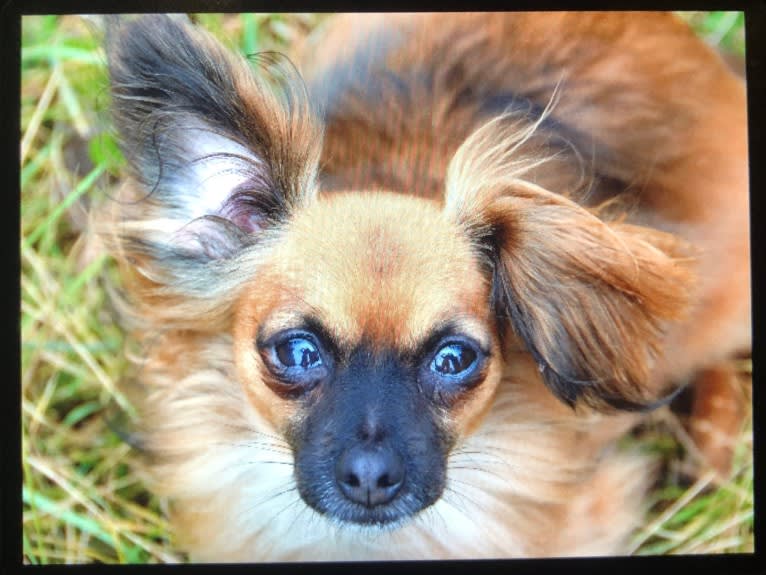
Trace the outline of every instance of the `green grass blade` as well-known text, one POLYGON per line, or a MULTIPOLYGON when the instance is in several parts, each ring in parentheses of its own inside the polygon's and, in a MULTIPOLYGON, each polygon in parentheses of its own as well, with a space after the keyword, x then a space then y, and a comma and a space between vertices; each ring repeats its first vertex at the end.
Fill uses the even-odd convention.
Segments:
POLYGON ((21 56, 21 60, 22 66, 28 65, 42 61, 48 62, 65 60, 70 61, 93 65, 102 65, 104 61, 101 55, 97 51, 59 44, 43 45, 38 45, 22 47, 21 56))
POLYGON ((62 509, 61 504, 53 501, 41 494, 31 491, 27 487, 23 487, 22 492, 22 498, 23 502, 39 510, 49 514, 70 525, 97 538, 107 544, 113 547, 116 545, 113 537, 102 529, 98 523, 89 518, 68 509, 62 509))
POLYGON ((71 427, 95 413, 102 407, 101 403, 98 401, 91 401, 86 403, 79 405, 68 412, 62 421, 65 426, 71 427))
POLYGON ((97 180, 105 171, 105 166, 101 165, 95 167, 76 187, 51 213, 29 236, 23 240, 26 246, 30 247, 36 243, 46 232, 74 203, 79 198, 92 187, 97 180))
POLYGON ((242 14, 243 26, 243 32, 242 47, 245 54, 250 55, 258 52, 260 41, 258 31, 258 20, 254 14, 242 14))
POLYGON ((45 146, 22 168, 20 176, 20 183, 22 191, 29 182, 41 169, 45 167, 52 148, 51 146, 45 146))

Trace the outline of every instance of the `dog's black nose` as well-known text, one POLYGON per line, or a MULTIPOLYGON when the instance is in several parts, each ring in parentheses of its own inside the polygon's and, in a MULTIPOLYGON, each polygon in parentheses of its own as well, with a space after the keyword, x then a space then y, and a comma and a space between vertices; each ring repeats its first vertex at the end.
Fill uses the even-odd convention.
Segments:
POLYGON ((396 495, 402 486, 405 474, 404 464, 400 456, 391 447, 379 445, 356 445, 345 452, 339 459, 336 465, 336 476, 341 490, 348 499, 371 508, 380 505, 390 502, 396 495))

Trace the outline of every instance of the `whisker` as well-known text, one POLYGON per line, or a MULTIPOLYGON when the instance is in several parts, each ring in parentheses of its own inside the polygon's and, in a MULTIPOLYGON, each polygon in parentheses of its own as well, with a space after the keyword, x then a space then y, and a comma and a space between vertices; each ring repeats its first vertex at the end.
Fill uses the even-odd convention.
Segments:
POLYGON ((254 441, 254 442, 247 441, 245 442, 213 442, 211 445, 240 448, 253 448, 262 451, 276 454, 292 456, 292 450, 283 448, 282 446, 276 446, 272 444, 254 441))
POLYGON ((286 440, 281 436, 277 434, 271 433, 258 429, 252 427, 247 425, 237 425, 222 423, 221 426, 228 429, 242 430, 255 435, 272 439, 276 442, 281 443, 287 444, 286 440))
POLYGON ((462 516, 472 523, 477 531, 484 534, 489 535, 486 526, 476 521, 475 516, 480 514, 471 513, 469 508, 463 503, 462 505, 453 499, 452 496, 459 498, 462 502, 466 502, 478 511, 483 512, 484 510, 479 502, 469 497, 466 492, 459 492, 451 488, 446 488, 443 498, 445 504, 453 508, 462 516))
POLYGON ((259 507, 284 495, 293 491, 297 492, 297 487, 293 484, 286 488, 279 487, 274 489, 271 493, 245 507, 237 513, 237 518, 241 519, 243 515, 250 513, 259 507))
POLYGON ((235 468, 242 466, 249 465, 263 465, 267 464, 278 465, 282 465, 293 466, 293 462, 291 461, 262 460, 245 460, 230 464, 228 467, 235 468))
MULTIPOLYGON (((271 520, 275 519, 285 512, 290 508, 298 504, 302 501, 300 497, 295 497, 286 505, 281 509, 274 514, 271 520)), ((291 533, 292 528, 295 524, 297 520, 302 514, 305 508, 305 505, 303 509, 299 510, 295 515, 293 519, 287 529, 285 533, 291 533)), ((297 492, 297 488, 295 491, 297 492)))

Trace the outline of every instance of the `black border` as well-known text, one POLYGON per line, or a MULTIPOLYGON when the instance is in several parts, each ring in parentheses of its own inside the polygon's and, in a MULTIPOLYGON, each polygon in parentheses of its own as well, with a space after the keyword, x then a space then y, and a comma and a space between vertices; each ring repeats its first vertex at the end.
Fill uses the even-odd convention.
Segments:
POLYGON ((765 574, 764 514, 758 510, 766 495, 766 482, 760 480, 764 471, 763 422, 766 394, 762 387, 761 354, 763 305, 756 294, 766 294, 763 275, 765 261, 766 223, 763 137, 765 94, 763 79, 766 69, 766 0, 728 1, 590 0, 575 2, 520 0, 482 0, 475 2, 444 0, 438 4, 397 0, 254 0, 122 0, 116 4, 87 0, 0 0, 0 77, 4 83, 0 92, 0 133, 5 153, 0 175, 0 184, 7 207, 1 212, 3 241, 0 245, 3 267, 10 270, 4 289, 3 323, 10 337, 3 349, 7 352, 8 376, 2 384, 2 428, 0 462, 3 466, 0 487, 0 563, 3 572, 58 573, 63 570, 102 573, 106 570, 125 572, 161 572, 176 570, 195 573, 245 572, 250 573, 370 573, 438 571, 442 573, 467 572, 472 573, 511 572, 515 575, 563 572, 644 574, 652 571, 701 574, 765 574), (125 12, 224 12, 291 11, 317 12, 352 11, 553 10, 567 8, 581 10, 649 9, 670 10, 743 10, 746 15, 746 53, 750 157, 752 285, 753 289, 753 400, 755 519, 755 553, 744 555, 725 555, 505 560, 489 561, 325 563, 237 565, 136 565, 22 566, 21 440, 20 303, 19 203, 20 65, 21 19, 22 15, 125 12))

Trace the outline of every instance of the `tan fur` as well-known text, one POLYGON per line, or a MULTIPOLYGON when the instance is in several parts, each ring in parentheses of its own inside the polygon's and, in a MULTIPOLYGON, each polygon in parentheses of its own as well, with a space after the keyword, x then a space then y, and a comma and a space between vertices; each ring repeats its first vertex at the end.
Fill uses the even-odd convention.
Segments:
MULTIPOLYGON (((153 398, 159 416, 153 424, 161 458, 153 473, 163 481, 153 488, 176 498, 172 516, 184 547, 191 550, 195 559, 206 561, 250 561, 260 557, 281 561, 309 558, 313 560, 457 558, 478 557, 605 555, 619 553, 626 536, 639 519, 649 462, 640 456, 613 456, 602 464, 594 463, 603 443, 623 433, 634 417, 577 416, 552 398, 535 376, 536 368, 522 353, 515 357, 481 429, 456 446, 450 465, 450 482, 443 499, 400 529, 379 531, 361 527, 333 525, 302 504, 292 481, 290 450, 269 421, 254 414, 229 370, 229 378, 208 370, 175 383, 175 390, 153 398)), ((215 346, 231 345, 223 338, 215 346)))
MULTIPOLYGON (((287 227, 269 259, 274 263, 265 265, 239 307, 234 326, 235 348, 241 376, 254 400, 279 428, 286 417, 292 414, 288 406, 265 406, 285 403, 260 383, 265 369, 252 344, 257 326, 269 333, 291 324, 289 318, 312 313, 345 347, 352 348, 366 338, 380 348, 410 349, 425 336, 429 327, 454 318, 464 326, 463 331, 491 344, 498 356, 497 341, 492 340, 492 319, 486 308, 489 286, 477 265, 471 245, 443 215, 435 203, 379 192, 367 194, 336 194, 300 212, 287 227), (278 298, 263 297, 263 293, 280 293, 278 298), (304 256, 296 265, 294 254, 299 252, 304 256), (408 213, 408 220, 399 219, 400 213, 408 213), (344 245, 342 252, 332 248, 337 245, 344 245), (443 286, 435 293, 433 285, 443 286), (450 280, 460 276, 460 283, 450 280)), ((491 396, 501 367, 496 364, 491 369, 481 393, 462 407, 464 426, 469 425, 491 396)))
MULTIPOLYGON (((643 511, 643 494, 653 474, 650 459, 616 450, 615 444, 642 416, 617 409, 652 404, 686 379, 707 373, 735 352, 749 347, 750 314, 745 102, 742 84, 681 24, 668 14, 518 14, 345 15, 333 19, 302 47, 301 70, 310 85, 326 90, 324 138, 298 88, 291 92, 293 108, 198 31, 192 37, 208 46, 231 89, 219 97, 247 111, 215 134, 251 151, 260 186, 248 199, 286 200, 242 234, 217 228, 230 213, 210 211, 186 221, 135 180, 125 186, 129 204, 117 204, 109 226, 109 246, 125 271, 134 331, 146 351, 138 372, 145 389, 142 431, 154 489, 169 500, 180 544, 200 561, 525 557, 620 554, 643 511), (437 326, 449 321, 491 351, 481 382, 440 413, 441 423, 454 434, 445 491, 437 502, 400 524, 372 527, 338 523, 314 511, 298 495, 288 434, 291 427, 307 417, 305 404, 283 397, 255 341, 294 326, 305 316, 315 317, 344 351, 368 342, 374 352, 412 353, 437 326), (385 78, 384 69, 396 73, 429 71, 431 84, 412 81, 405 95, 383 81, 380 98, 368 95, 369 79, 385 78), (541 111, 534 120, 524 109, 482 111, 490 94, 520 93, 541 111)), ((112 67, 127 66, 117 53, 112 67)), ((171 136, 184 144, 186 131, 171 136)))

